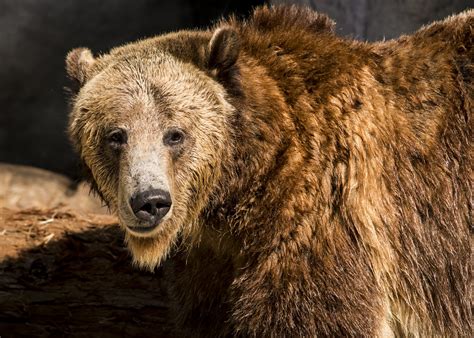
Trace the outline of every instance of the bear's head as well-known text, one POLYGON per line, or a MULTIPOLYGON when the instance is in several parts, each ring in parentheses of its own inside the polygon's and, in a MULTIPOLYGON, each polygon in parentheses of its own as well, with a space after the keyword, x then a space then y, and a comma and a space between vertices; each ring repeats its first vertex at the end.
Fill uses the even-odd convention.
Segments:
POLYGON ((69 134, 81 158, 93 188, 118 216, 122 227, 126 230, 126 239, 136 262, 141 266, 152 268, 161 262, 180 234, 191 233, 199 214, 208 203, 222 174, 221 159, 234 151, 229 143, 231 130, 229 126, 235 110, 228 100, 228 91, 221 81, 232 81, 233 69, 239 54, 239 39, 233 28, 225 27, 212 32, 182 32, 142 41, 112 50, 109 54, 95 58, 89 50, 84 48, 75 49, 68 54, 66 64, 68 74, 79 86, 73 98, 69 124, 69 134))
MULTIPOLYGON (((234 16, 207 31, 182 31, 136 42, 114 49, 110 53, 95 58, 88 49, 81 48, 70 51, 66 63, 67 72, 77 86, 73 99, 69 125, 70 136, 80 156, 92 187, 118 216, 135 260, 141 266, 153 268, 163 259, 180 237, 190 245, 203 239, 229 251, 242 249, 229 235, 240 221, 249 219, 247 215, 255 198, 252 193, 262 194, 272 175, 276 175, 295 141, 291 138, 298 133, 294 118, 290 116, 290 105, 295 105, 299 95, 306 90, 303 83, 307 74, 295 63, 295 55, 305 58, 308 53, 305 47, 316 42, 322 47, 332 40, 334 23, 326 17, 306 8, 264 6, 255 10, 249 20, 240 22, 234 16)), ((322 70, 316 74, 324 80, 328 73, 323 63, 322 70)), ((312 62, 318 64, 324 60, 313 55, 312 62)), ((326 64, 332 64, 332 58, 326 58, 326 64)), ((274 194, 269 194, 270 202, 275 200, 274 194)), ((306 107, 304 99, 300 104, 306 107)))

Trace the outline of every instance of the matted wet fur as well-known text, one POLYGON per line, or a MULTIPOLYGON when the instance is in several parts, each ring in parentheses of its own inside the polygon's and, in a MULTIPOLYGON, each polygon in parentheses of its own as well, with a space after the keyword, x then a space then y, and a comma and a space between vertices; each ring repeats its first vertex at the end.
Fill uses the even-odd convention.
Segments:
POLYGON ((68 54, 67 71, 82 87, 74 99, 69 131, 94 186, 112 209, 117 211, 136 263, 152 269, 176 246, 172 259, 167 261, 177 334, 216 336, 466 336, 472 335, 471 290, 471 247, 473 200, 473 9, 451 17, 396 40, 370 44, 337 37, 333 33, 333 22, 323 15, 295 7, 259 7, 246 22, 232 17, 205 31, 181 31, 125 45, 95 59, 88 49, 77 49, 68 54), (149 235, 137 235, 127 227, 136 222, 127 203, 134 187, 145 182, 168 182, 174 206, 168 217, 149 235), (118 126, 127 136, 112 151, 106 134, 118 126), (183 134, 179 148, 163 145, 173 127, 183 134), (148 178, 156 169, 161 178, 148 178))

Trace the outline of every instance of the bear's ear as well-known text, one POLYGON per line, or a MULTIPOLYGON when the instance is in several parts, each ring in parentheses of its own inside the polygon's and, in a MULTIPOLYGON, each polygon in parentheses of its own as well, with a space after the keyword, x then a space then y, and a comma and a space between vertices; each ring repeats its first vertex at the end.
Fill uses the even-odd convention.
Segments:
POLYGON ((214 33, 209 43, 208 50, 208 59, 207 66, 212 71, 216 71, 218 76, 227 73, 234 65, 237 61, 240 49, 240 40, 237 32, 231 27, 219 27, 214 33))
POLYGON ((86 48, 76 48, 69 52, 66 58, 66 70, 68 74, 71 79, 76 81, 79 86, 81 86, 88 80, 88 76, 90 69, 95 62, 95 60, 90 50, 86 48))

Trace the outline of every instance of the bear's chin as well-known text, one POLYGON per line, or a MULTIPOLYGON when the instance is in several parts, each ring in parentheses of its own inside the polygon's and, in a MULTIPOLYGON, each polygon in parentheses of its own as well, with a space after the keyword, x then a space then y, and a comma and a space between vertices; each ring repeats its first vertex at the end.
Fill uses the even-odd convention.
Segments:
POLYGON ((166 258, 170 251, 174 247, 178 234, 178 227, 174 230, 168 229, 168 231, 159 233, 151 237, 138 237, 126 232, 125 239, 128 247, 132 254, 134 265, 138 266, 138 267, 152 271, 166 258))

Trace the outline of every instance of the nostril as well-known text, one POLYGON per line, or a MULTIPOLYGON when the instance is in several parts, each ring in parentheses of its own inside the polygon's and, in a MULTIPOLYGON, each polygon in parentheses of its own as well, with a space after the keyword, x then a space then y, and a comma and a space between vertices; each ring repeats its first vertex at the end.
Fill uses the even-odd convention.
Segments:
POLYGON ((170 205, 168 204, 161 203, 157 203, 155 206, 156 209, 160 209, 170 207, 170 205))
POLYGON ((143 211, 148 212, 146 213, 154 214, 154 212, 152 204, 148 203, 147 203, 139 210, 143 211))

